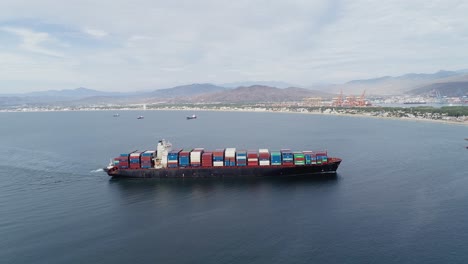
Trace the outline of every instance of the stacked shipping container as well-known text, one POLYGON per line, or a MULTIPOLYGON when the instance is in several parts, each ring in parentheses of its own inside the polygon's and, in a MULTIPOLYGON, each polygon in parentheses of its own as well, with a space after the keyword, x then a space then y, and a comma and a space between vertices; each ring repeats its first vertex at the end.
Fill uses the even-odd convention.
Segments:
MULTIPOLYGON (((280 151, 270 151, 267 149, 259 149, 258 152, 253 150, 249 151, 241 150, 238 151, 234 148, 218 149, 212 152, 205 152, 203 148, 198 148, 191 150, 173 150, 168 153, 167 157, 163 157, 163 159, 167 158, 167 168, 187 167, 191 166, 196 167, 200 166, 205 167, 218 167, 225 166, 229 167, 238 166, 273 166, 282 165, 286 166, 319 165, 328 163, 328 156, 326 151, 316 152, 311 151, 293 152, 289 149, 283 149, 280 151)), ((137 169, 141 168, 146 169, 156 166, 154 162, 157 153, 154 151, 146 151, 142 152, 136 151, 129 153, 122 153, 112 161, 115 166, 120 169, 137 169)))
POLYGON ((202 157, 201 166, 206 167, 212 167, 213 165, 213 153, 211 152, 204 152, 202 155, 202 157))
POLYGON ((141 168, 150 168, 154 167, 154 159, 156 155, 156 151, 152 150, 153 151, 149 150, 151 151, 146 151, 141 154, 141 159, 140 157, 141 163, 141 168))
POLYGON ((167 158, 167 167, 170 168, 177 168, 178 166, 178 159, 179 153, 183 150, 173 150, 169 152, 167 158))
POLYGON ((305 164, 306 165, 311 165, 312 163, 313 152, 311 151, 303 151, 302 153, 304 154, 305 164))
POLYGON ((224 164, 224 149, 218 149, 213 152, 213 166, 218 167, 223 166, 224 164))
POLYGON ((226 148, 224 154, 224 165, 227 166, 235 166, 236 164, 236 148, 226 148))
POLYGON ((326 164, 328 161, 328 157, 327 152, 317 152, 316 154, 315 152, 316 158, 316 164, 326 164))
POLYGON ((239 150, 241 151, 237 151, 236 156, 236 162, 237 166, 246 166, 247 164, 247 151, 243 150, 239 150))
POLYGON ((282 163, 281 152, 279 151, 272 151, 270 156, 271 158, 271 165, 282 165, 282 163))
POLYGON ((130 169, 139 169, 140 167, 140 158, 141 152, 136 151, 132 153, 130 153, 129 157, 130 169))
POLYGON ((190 154, 192 150, 190 149, 191 150, 186 149, 179 152, 178 161, 179 159, 179 166, 182 167, 188 167, 190 164, 190 154))
POLYGON ((115 165, 120 169, 128 169, 129 167, 129 153, 123 153, 118 156, 120 157, 114 158, 114 165, 115 165))
POLYGON ((258 155, 257 151, 249 150, 251 151, 247 151, 247 165, 250 166, 258 166, 258 155))
POLYGON ((259 165, 262 166, 269 166, 270 164, 270 153, 268 149, 259 149, 259 153, 258 155, 259 161, 259 165))
POLYGON ((195 148, 190 154, 190 162, 191 166, 196 167, 201 166, 202 160, 202 155, 204 151, 204 149, 202 148, 195 148))
POLYGON ((282 149, 281 152, 282 161, 282 165, 291 166, 295 165, 294 164, 293 159, 293 152, 289 149, 282 149))
POLYGON ((294 165, 305 165, 305 160, 304 153, 300 152, 295 152, 293 153, 294 161, 294 165))

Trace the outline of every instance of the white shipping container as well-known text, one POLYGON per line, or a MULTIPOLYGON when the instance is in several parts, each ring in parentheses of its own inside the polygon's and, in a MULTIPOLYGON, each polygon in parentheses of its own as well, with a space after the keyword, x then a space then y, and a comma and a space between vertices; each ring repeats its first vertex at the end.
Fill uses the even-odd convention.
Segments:
POLYGON ((248 161, 251 162, 258 162, 258 158, 249 158, 248 161))
POLYGON ((194 152, 192 151, 190 154, 190 160, 192 161, 196 161, 194 162, 200 161, 201 157, 201 152, 198 151, 194 152))
POLYGON ((213 166, 218 167, 224 166, 224 162, 222 161, 214 161, 213 164, 213 166))
POLYGON ((236 149, 237 148, 226 148, 225 151, 225 157, 229 158, 233 158, 235 157, 236 149))
POLYGON ((259 153, 269 153, 269 150, 267 149, 259 149, 259 153))
POLYGON ((268 160, 261 160, 259 163, 260 166, 269 166, 270 165, 270 161, 268 160))

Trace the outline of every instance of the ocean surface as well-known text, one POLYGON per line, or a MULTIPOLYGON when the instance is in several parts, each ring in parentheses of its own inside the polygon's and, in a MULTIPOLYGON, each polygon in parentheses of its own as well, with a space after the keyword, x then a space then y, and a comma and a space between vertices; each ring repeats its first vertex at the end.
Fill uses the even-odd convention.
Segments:
POLYGON ((186 121, 185 116, 195 113, 180 111, 120 111, 120 117, 113 117, 114 112, 0 113, 0 263, 110 263, 205 263, 468 263, 468 151, 465 147, 468 130, 467 126, 411 121, 299 114, 228 112, 196 112, 198 119, 186 121), (112 180, 100 169, 109 163, 109 159, 124 151, 154 149, 159 138, 170 140, 175 147, 213 149, 226 147, 307 150, 328 150, 329 155, 344 158, 336 177, 303 179, 226 179, 112 180), (135 118, 140 115, 146 116, 141 121, 135 118))

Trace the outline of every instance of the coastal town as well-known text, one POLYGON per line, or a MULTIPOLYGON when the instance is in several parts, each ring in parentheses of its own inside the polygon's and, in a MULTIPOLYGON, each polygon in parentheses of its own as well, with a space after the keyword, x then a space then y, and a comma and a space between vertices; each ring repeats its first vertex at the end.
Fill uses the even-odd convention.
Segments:
POLYGON ((424 106, 398 107, 369 106, 367 107, 346 107, 324 106, 305 106, 303 103, 291 102, 290 103, 272 104, 261 103, 253 104, 130 104, 120 105, 116 104, 96 105, 72 106, 33 106, 8 108, 0 109, 0 112, 40 112, 63 111, 137 111, 142 114, 145 111, 157 110, 188 111, 194 112, 199 111, 228 111, 251 112, 299 113, 304 114, 316 114, 346 116, 368 117, 411 120, 430 121, 436 121, 450 123, 456 123, 468 125, 468 106, 444 106, 440 107, 424 106))

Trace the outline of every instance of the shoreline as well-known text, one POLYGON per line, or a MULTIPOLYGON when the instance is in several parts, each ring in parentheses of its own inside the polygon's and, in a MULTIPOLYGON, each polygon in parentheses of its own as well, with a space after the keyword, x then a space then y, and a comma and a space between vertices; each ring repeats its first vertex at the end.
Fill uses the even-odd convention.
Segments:
POLYGON ((371 118, 385 120, 398 120, 407 121, 439 123, 444 124, 459 125, 463 125, 468 126, 468 119, 464 121, 442 120, 435 119, 421 118, 413 117, 415 118, 405 117, 390 117, 369 115, 360 113, 353 114, 349 113, 326 112, 328 113, 319 112, 293 111, 287 111, 281 110, 277 111, 273 110, 269 110, 241 109, 206 109, 192 108, 194 109, 177 108, 163 109, 165 108, 157 109, 138 109, 120 108, 118 109, 64 109, 42 110, 25 110, 17 111, 19 110, 12 111, 4 110, 0 110, 0 113, 34 113, 57 112, 77 112, 110 111, 108 112, 117 111, 201 111, 224 112, 238 112, 261 113, 269 113, 292 114, 307 114, 329 116, 356 117, 354 118, 371 118))

